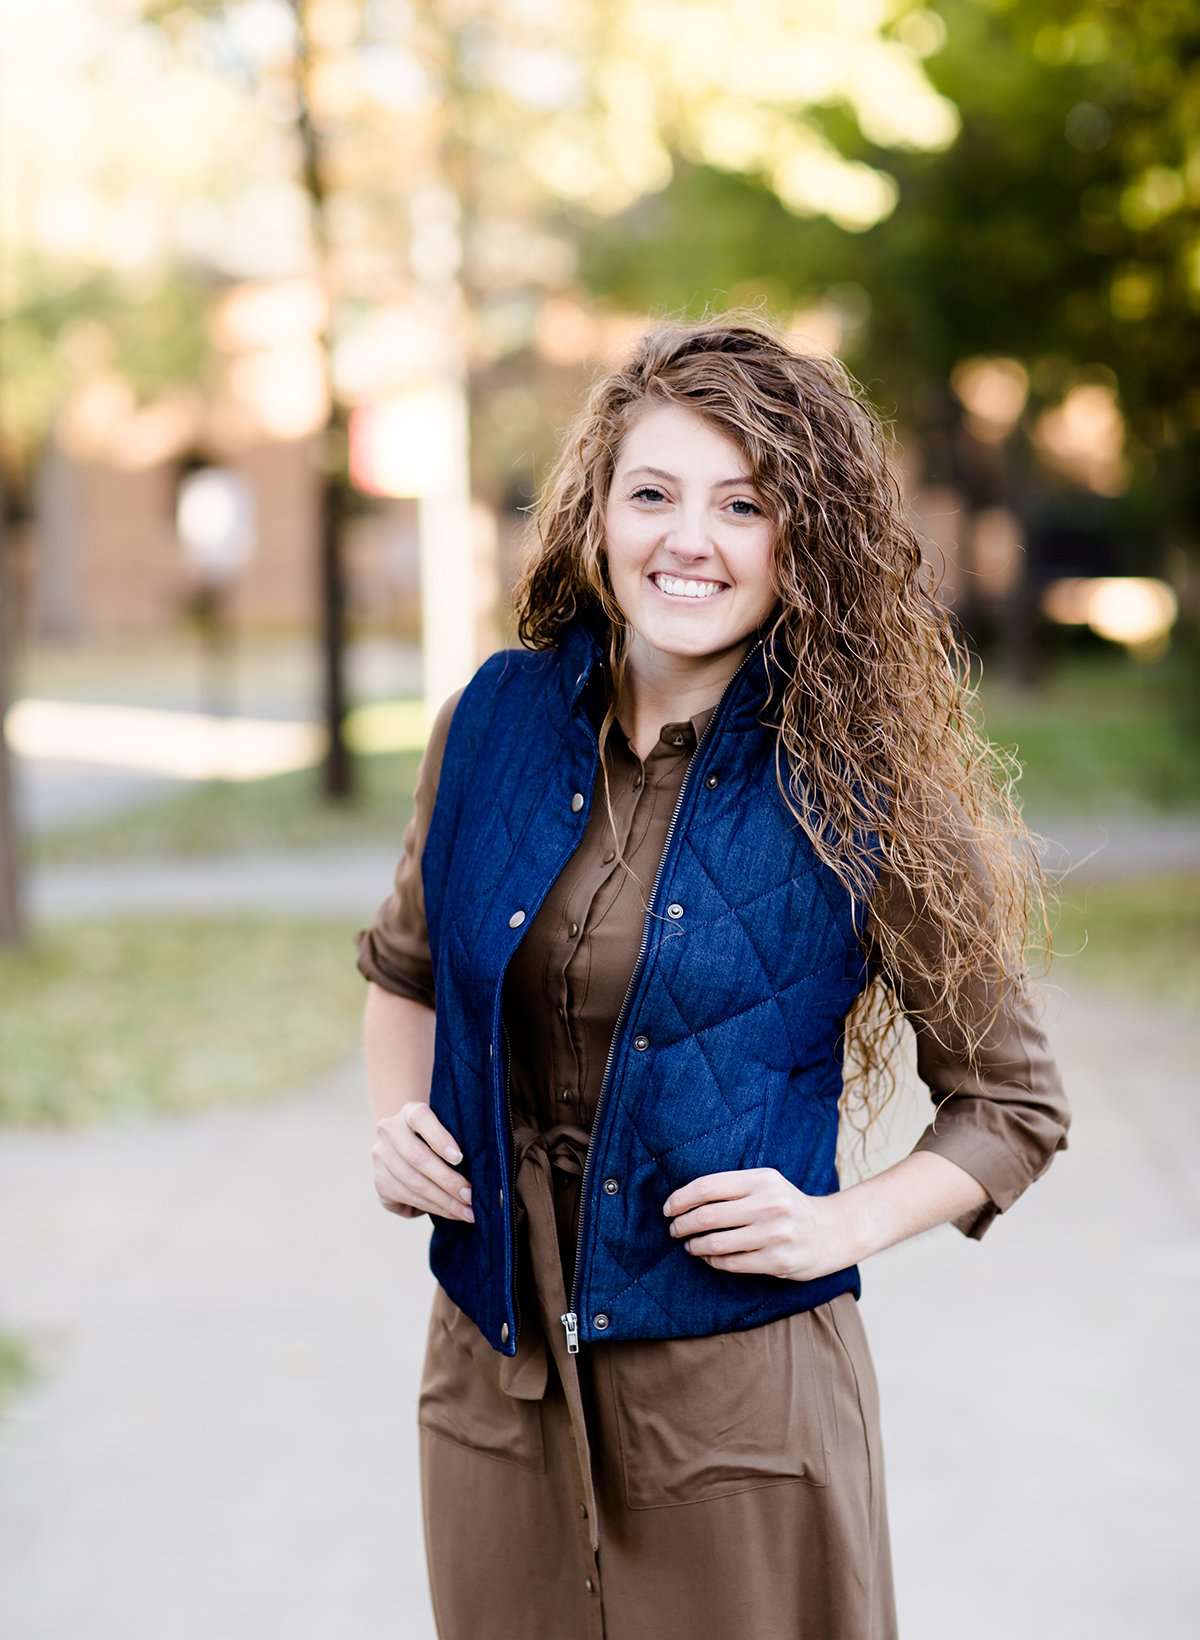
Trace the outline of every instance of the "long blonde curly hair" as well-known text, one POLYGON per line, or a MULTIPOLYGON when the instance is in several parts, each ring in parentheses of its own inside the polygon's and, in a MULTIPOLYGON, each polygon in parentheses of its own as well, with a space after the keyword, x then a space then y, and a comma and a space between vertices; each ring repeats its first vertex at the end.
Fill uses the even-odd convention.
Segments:
MULTIPOLYGON (((775 525, 771 572, 777 603, 764 628, 764 652, 785 678, 776 728, 776 781, 818 854, 860 904, 869 906, 875 881, 868 838, 875 833, 894 909, 887 919, 870 918, 870 980, 848 1016, 842 1109, 866 1156, 867 1134, 897 1089, 895 1064, 906 1012, 972 1063, 1013 986, 1024 986, 1035 932, 1048 959, 1051 948, 1050 884, 1013 792, 1020 768, 1013 755, 991 744, 978 723, 970 653, 943 601, 906 512, 890 459, 892 439, 846 368, 834 357, 796 352, 772 324, 755 311, 732 309, 691 323, 662 318, 643 335, 626 364, 597 378, 534 503, 536 527, 513 592, 519 642, 533 650, 554 646, 567 622, 587 611, 608 617, 611 690, 599 736, 601 752, 623 697, 631 630, 613 592, 605 553, 605 510, 623 436, 644 408, 672 403, 697 413, 738 445, 775 525), (812 798, 823 819, 813 825, 812 798)), ((610 821, 607 760, 601 756, 610 821)))

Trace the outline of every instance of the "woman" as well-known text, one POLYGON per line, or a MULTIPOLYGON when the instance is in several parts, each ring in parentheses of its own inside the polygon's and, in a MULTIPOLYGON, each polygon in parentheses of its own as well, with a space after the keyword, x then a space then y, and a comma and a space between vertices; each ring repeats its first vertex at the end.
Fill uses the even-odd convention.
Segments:
POLYGON ((682 1640, 699 1632, 730 1640, 883 1640, 896 1632, 876 1378, 859 1312, 859 1260, 945 1220, 977 1239, 1066 1145, 1069 1109, 1028 989, 1024 953, 1034 912, 1045 926, 1044 884, 1003 767, 972 724, 963 651, 929 586, 875 422, 840 364, 796 353, 762 320, 732 313, 694 325, 658 324, 624 367, 598 381, 539 503, 540 541, 515 590, 521 648, 494 654, 436 715, 392 892, 357 943, 366 978, 365 1060, 379 1132, 373 1155, 378 1196, 402 1217, 429 1212, 435 1287, 418 1412, 426 1553, 441 1640, 682 1640), (909 1156, 875 1176, 839 1189, 838 1130, 865 1133, 894 1089, 891 1060, 905 1015, 916 1028, 919 1072, 940 1109, 909 1156))

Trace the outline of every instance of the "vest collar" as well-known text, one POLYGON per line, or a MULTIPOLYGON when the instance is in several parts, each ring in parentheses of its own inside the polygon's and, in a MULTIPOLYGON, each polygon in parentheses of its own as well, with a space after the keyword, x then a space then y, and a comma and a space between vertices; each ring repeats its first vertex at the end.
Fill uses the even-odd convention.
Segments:
MULTIPOLYGON (((582 709, 580 703, 594 670, 608 667, 606 622, 602 613, 589 610, 577 613, 563 629, 553 652, 557 660, 555 693, 563 718, 569 719, 582 709)), ((745 731, 760 726, 766 708, 772 708, 779 702, 785 678, 780 667, 769 662, 763 640, 770 621, 762 622, 752 640, 752 649, 730 684, 730 697, 726 702, 722 720, 725 730, 745 731)))

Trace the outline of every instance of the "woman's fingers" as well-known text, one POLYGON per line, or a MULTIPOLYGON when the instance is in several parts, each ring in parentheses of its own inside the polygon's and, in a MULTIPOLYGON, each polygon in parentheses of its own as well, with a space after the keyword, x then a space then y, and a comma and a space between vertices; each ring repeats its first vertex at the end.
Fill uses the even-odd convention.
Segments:
POLYGON ((406 1114, 412 1107, 406 1106, 394 1117, 385 1119, 379 1125, 379 1135, 382 1143, 448 1195, 459 1201, 471 1202, 471 1188, 468 1182, 447 1163, 437 1156, 422 1132, 414 1125, 414 1118, 406 1114))
POLYGON ((392 1148, 389 1153, 378 1143, 373 1149, 376 1188, 382 1200, 406 1202, 425 1211, 473 1223, 474 1217, 471 1207, 436 1184, 392 1148))
POLYGON ((410 1101, 401 1107, 399 1114, 405 1121, 412 1131, 420 1135, 430 1147, 449 1162, 456 1165, 462 1161, 462 1152, 454 1138, 443 1125, 427 1101, 410 1101))

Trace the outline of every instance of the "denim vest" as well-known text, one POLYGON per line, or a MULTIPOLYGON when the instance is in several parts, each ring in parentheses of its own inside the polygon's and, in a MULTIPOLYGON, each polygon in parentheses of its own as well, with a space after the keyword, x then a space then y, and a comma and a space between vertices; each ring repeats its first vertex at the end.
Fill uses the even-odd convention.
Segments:
MULTIPOLYGON (((819 857, 775 786, 775 734, 764 711, 779 698, 759 631, 720 699, 688 764, 648 903, 640 949, 615 1025, 582 1178, 576 1269, 564 1323, 569 1347, 612 1339, 687 1337, 748 1328, 862 1288, 857 1264, 809 1281, 714 1269, 670 1235, 662 1204, 673 1190, 709 1172, 772 1166, 808 1195, 839 1189, 835 1160, 846 1014, 868 979, 860 908, 819 857)), ((474 1224, 433 1214, 428 1263, 436 1279, 498 1352, 515 1355, 519 1322, 514 1285, 513 1155, 502 990, 507 963, 554 882, 582 840, 599 766, 595 701, 607 664, 594 618, 580 615, 549 650, 499 650, 478 667, 454 710, 421 864, 435 983, 436 1029, 430 1105, 459 1142, 473 1193, 474 1224)))

